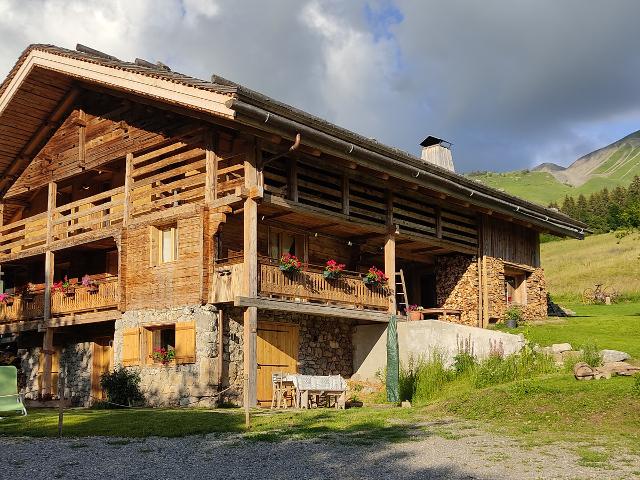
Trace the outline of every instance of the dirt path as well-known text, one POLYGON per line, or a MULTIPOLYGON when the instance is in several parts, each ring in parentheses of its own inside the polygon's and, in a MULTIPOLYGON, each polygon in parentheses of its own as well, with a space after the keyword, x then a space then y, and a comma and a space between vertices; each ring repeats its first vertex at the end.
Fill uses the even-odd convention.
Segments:
POLYGON ((524 448, 513 440, 480 432, 468 424, 423 424, 410 441, 398 443, 360 439, 356 436, 340 436, 311 440, 259 441, 245 439, 239 436, 205 436, 170 439, 153 438, 141 439, 88 438, 78 439, 0 438, 0 479, 30 480, 60 478, 69 479, 226 479, 338 479, 392 478, 413 479, 573 479, 596 478, 601 479, 640 478, 640 458, 627 456, 596 461, 577 454, 575 445, 524 448))

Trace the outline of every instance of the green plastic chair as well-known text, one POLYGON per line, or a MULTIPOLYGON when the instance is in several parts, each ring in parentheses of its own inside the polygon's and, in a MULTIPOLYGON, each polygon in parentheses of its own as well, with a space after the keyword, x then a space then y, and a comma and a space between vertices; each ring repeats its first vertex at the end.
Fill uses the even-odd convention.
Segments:
POLYGON ((0 417, 10 414, 27 415, 27 412, 23 402, 22 396, 18 393, 17 378, 17 370, 15 366, 0 366, 0 417))

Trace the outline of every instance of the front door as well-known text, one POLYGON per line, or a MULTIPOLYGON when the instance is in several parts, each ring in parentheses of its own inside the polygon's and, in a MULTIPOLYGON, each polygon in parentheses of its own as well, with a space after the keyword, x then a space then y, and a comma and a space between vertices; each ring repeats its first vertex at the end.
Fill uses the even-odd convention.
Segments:
POLYGON ((259 406, 270 406, 272 398, 272 373, 297 373, 298 345, 298 325, 268 322, 259 322, 257 333, 257 400, 259 406))
POLYGON ((93 342, 92 369, 92 376, 91 389, 92 403, 105 399, 106 395, 100 385, 100 379, 103 373, 107 373, 111 371, 113 364, 112 340, 107 337, 103 338, 97 339, 93 342))

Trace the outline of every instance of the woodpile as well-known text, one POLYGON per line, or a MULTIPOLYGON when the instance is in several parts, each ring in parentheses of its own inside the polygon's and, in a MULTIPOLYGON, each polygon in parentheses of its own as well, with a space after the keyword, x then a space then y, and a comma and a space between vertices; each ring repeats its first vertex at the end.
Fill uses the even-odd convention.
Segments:
MULTIPOLYGON (((436 285, 437 302, 441 308, 454 309, 462 312, 457 323, 475 326, 478 321, 478 272, 477 263, 470 255, 452 255, 439 257, 437 262, 436 285)), ((449 319, 458 319, 450 316, 449 319)))

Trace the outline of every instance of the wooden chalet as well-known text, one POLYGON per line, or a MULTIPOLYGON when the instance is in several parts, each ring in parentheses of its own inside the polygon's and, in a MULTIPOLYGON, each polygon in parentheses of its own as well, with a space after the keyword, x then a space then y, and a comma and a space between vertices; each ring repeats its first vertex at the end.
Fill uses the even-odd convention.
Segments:
POLYGON ((61 395, 82 406, 102 399, 99 376, 119 364, 139 371, 149 404, 207 405, 215 402, 223 389, 225 399, 251 405, 270 400, 272 371, 350 375, 352 370, 352 328, 357 324, 388 321, 390 314, 404 315, 404 303, 422 305, 426 315, 481 327, 501 318, 509 303, 520 304, 526 316, 546 316, 546 292, 539 254, 539 232, 580 238, 585 226, 561 214, 493 189, 398 150, 363 137, 219 77, 201 81, 138 58, 133 64, 82 46, 70 50, 48 45, 29 45, 0 87, 0 261, 3 294, 0 304, 1 342, 15 344, 24 376, 23 390, 31 398, 61 395), (362 280, 372 265, 382 269, 390 279, 387 285, 366 285, 362 280), (280 270, 279 259, 286 253, 299 257, 303 271, 290 273, 280 270), (326 279, 323 270, 328 259, 346 265, 339 279, 326 279), (174 347, 176 357, 163 364, 157 349, 174 347))

